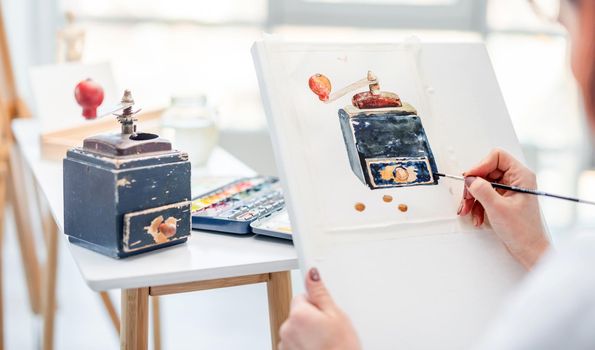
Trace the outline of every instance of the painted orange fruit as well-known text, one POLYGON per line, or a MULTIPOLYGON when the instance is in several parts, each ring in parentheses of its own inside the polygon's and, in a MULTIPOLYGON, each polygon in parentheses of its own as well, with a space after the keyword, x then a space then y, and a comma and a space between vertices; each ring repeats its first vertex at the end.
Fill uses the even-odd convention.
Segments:
POLYGON ((328 101, 330 93, 332 88, 330 80, 326 76, 322 74, 317 73, 309 78, 309 86, 312 92, 313 92, 318 96, 321 101, 328 101))

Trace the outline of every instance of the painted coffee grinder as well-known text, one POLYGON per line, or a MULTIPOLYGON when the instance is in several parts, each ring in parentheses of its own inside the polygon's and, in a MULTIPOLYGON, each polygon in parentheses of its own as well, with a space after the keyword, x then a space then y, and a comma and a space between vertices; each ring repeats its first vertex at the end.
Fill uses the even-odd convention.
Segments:
POLYGON ((413 106, 402 102, 397 94, 380 90, 378 79, 370 70, 366 77, 331 94, 331 81, 323 74, 316 74, 309 78, 310 89, 325 103, 330 103, 352 91, 368 86, 369 91, 357 93, 352 97, 352 104, 338 110, 340 124, 351 168, 355 175, 372 190, 384 188, 438 184, 437 167, 421 120, 413 106))
POLYGON ((121 102, 110 113, 121 111, 117 118, 121 125, 121 132, 101 134, 84 139, 83 147, 71 148, 63 162, 64 178, 64 230, 72 243, 115 258, 121 258, 185 242, 190 234, 191 225, 190 212, 191 199, 190 178, 191 167, 187 154, 173 149, 171 143, 155 134, 136 132, 134 102, 131 93, 126 90, 121 102))

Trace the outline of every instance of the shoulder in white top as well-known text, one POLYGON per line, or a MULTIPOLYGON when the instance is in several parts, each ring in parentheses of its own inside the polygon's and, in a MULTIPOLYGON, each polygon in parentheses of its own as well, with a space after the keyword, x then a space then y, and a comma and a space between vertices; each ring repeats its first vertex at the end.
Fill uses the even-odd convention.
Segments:
POLYGON ((481 350, 528 350, 595 349, 595 236, 584 236, 547 253, 514 293, 503 309, 476 349, 481 350))

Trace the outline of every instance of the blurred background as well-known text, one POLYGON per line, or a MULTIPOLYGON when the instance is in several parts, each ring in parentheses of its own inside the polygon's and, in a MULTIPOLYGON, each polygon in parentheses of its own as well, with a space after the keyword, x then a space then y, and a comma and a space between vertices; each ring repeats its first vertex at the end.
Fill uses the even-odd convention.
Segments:
MULTIPOLYGON (((64 61, 63 41, 70 36, 84 37, 77 60, 85 63, 110 62, 118 86, 132 89, 144 107, 169 108, 172 96, 183 94, 204 95, 209 106, 215 111, 220 145, 262 174, 276 173, 250 50, 251 44, 265 33, 277 34, 291 40, 318 41, 396 42, 415 36, 424 41, 485 41, 518 137, 522 143, 529 166, 537 172, 541 190, 595 199, 595 172, 591 171, 593 164, 580 98, 569 67, 569 44, 565 33, 559 25, 540 18, 525 0, 170 0, 2 0, 3 13, 19 93, 29 105, 33 105, 29 74, 31 67, 64 61)), ((258 308, 259 303, 267 304, 262 295, 250 290, 259 285, 223 291, 171 297, 163 302, 164 347, 177 349, 268 348, 266 317, 258 308), (213 320, 207 315, 218 308, 229 308, 230 315, 213 320), (234 342, 221 344, 222 328, 237 338, 234 342), (242 317, 231 316, 232 311, 245 313, 242 317), (255 300, 240 303, 247 295, 255 300)), ((68 279, 69 290, 60 289, 57 349, 100 349, 117 347, 117 341, 92 293, 80 281, 69 256, 61 254, 59 279, 68 279), (83 315, 77 305, 95 309, 83 315)), ((36 347, 30 334, 37 324, 26 312, 26 299, 16 249, 8 254, 6 266, 8 322, 6 340, 9 349, 27 349, 36 347)), ((547 199, 542 201, 544 215, 555 240, 560 241, 580 230, 595 227, 593 209, 547 199)), ((7 246, 15 245, 8 222, 7 246)))

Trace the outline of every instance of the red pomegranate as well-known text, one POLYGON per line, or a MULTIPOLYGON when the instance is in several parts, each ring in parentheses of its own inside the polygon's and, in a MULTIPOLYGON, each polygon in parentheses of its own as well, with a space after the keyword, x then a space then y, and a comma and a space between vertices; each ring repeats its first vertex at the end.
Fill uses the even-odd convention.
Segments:
POLYGON ((91 79, 89 78, 78 83, 76 87, 74 92, 77 103, 83 108, 82 115, 87 119, 93 119, 97 117, 97 107, 100 106, 103 101, 104 97, 104 91, 102 87, 91 79))

